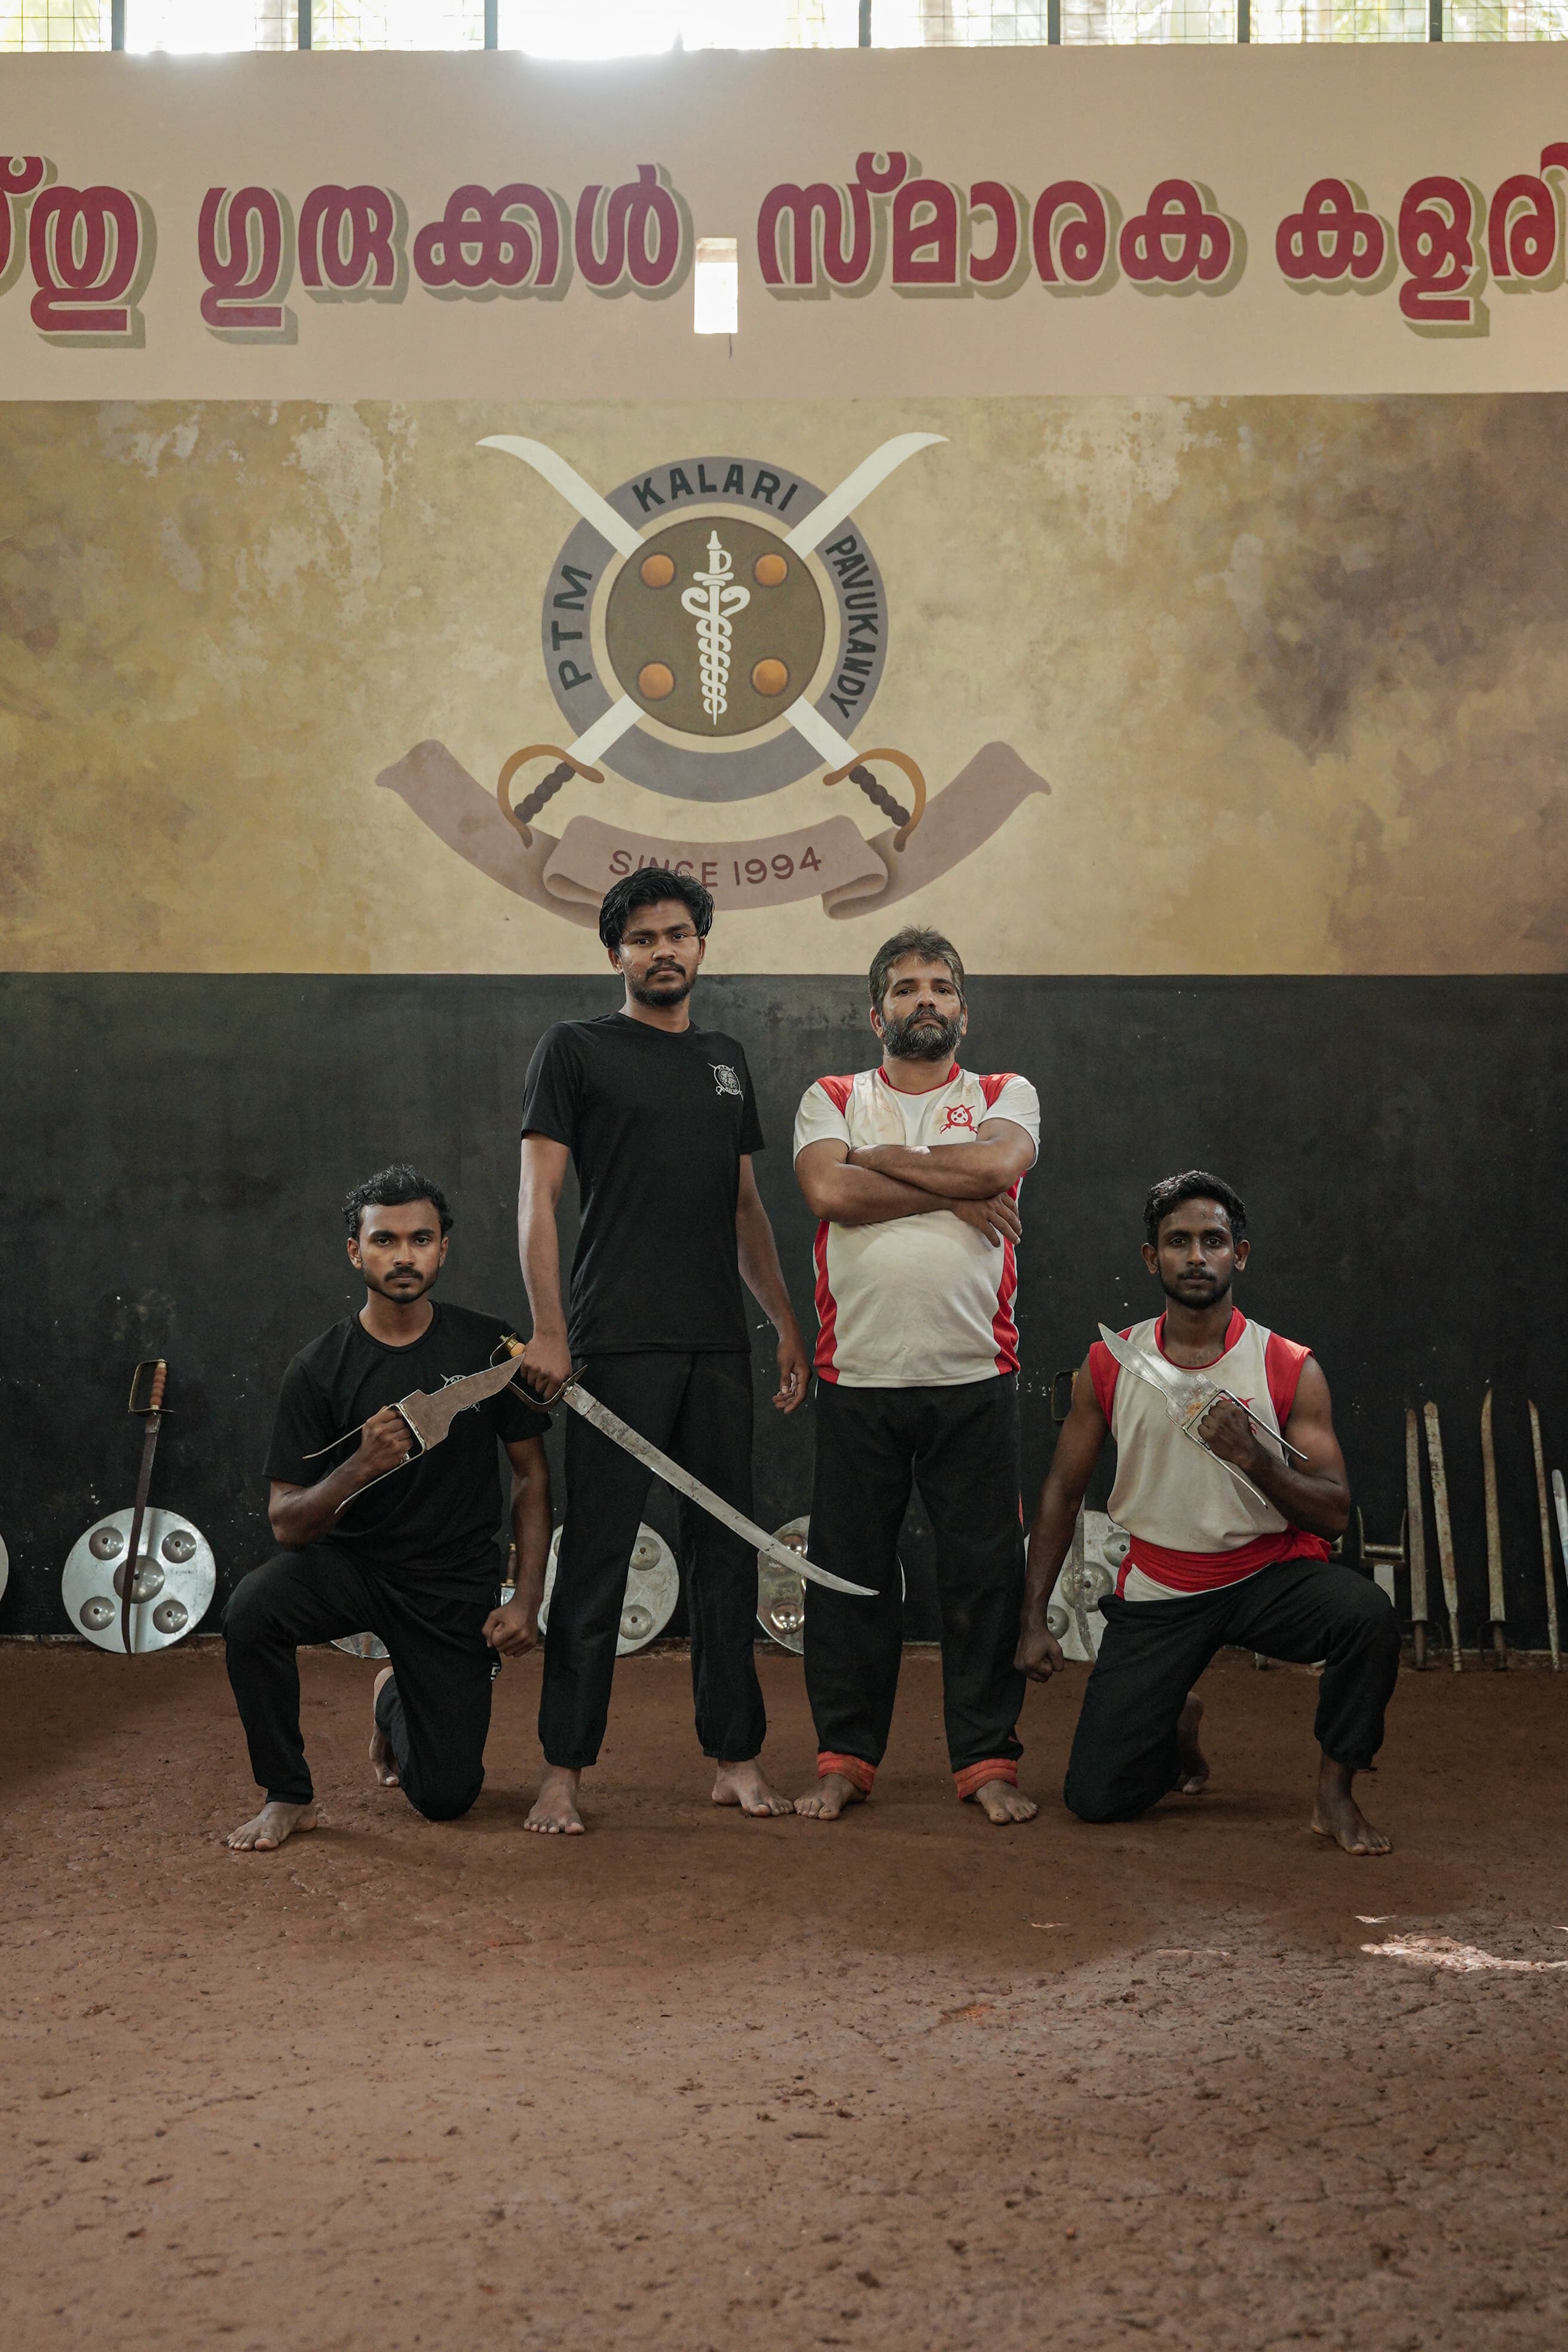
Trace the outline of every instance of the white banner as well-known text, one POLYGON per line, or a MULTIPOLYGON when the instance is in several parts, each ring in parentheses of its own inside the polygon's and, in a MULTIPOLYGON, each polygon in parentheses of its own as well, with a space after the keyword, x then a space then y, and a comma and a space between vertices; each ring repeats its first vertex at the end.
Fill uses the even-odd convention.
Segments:
POLYGON ((1564 194, 1568 183, 1568 55, 1552 46, 706 54, 598 66, 544 65, 510 55, 268 55, 208 59, 25 56, 1 66, 0 352, 8 398, 740 398, 907 394, 1360 393, 1560 389, 1567 380, 1564 194), (692 276, 698 237, 734 237, 741 265, 738 334, 695 333, 692 276))

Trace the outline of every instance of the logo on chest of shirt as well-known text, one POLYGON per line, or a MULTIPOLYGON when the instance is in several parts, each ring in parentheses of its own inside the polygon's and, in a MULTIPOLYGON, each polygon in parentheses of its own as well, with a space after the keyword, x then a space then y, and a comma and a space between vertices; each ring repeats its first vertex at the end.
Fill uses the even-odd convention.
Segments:
POLYGON ((742 1095, 742 1089, 736 1072, 731 1066, 722 1063, 710 1066, 715 1078, 716 1093, 721 1096, 730 1095, 739 1097, 742 1095))
POLYGON ((945 1133, 954 1129, 965 1131, 972 1135, 976 1134, 973 1111, 968 1105, 960 1105, 948 1107, 939 1133, 945 1133))

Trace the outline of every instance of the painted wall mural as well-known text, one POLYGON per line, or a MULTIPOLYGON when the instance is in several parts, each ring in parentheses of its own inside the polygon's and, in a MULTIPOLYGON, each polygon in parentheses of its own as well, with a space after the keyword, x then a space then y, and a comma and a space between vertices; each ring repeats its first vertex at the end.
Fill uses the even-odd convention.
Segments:
POLYGON ((1017 972, 1548 972, 1568 964, 1568 489, 1561 464, 1568 400, 1556 395, 745 403, 5 403, 0 414, 0 953, 26 971, 554 971, 597 968, 592 905, 626 863, 686 861, 711 881, 721 908, 715 967, 749 971, 861 971, 893 908, 952 926, 982 970, 1017 972))

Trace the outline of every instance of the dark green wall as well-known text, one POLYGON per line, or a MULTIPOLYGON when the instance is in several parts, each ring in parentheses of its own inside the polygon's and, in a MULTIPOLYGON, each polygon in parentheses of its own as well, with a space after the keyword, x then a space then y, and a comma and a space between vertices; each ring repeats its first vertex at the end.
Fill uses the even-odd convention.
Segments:
MULTIPOLYGON (((7 1307, 0 1385, 0 1528, 13 1561, 0 1632, 65 1632, 58 1579, 71 1541, 96 1516, 132 1500, 140 1432, 123 1412, 130 1367, 139 1355, 168 1354, 172 1388, 153 1494, 201 1525, 220 1560, 220 1594, 268 1548, 259 1471, 276 1384, 289 1353, 353 1302, 337 1204, 350 1183, 391 1158, 413 1158, 447 1189, 458 1215, 447 1294, 522 1321, 512 1230, 518 1103, 531 1046, 551 1020, 611 1009, 614 989, 598 980, 71 975, 2 979, 7 1307)), ((1155 1297, 1137 1257, 1140 1206, 1150 1179, 1194 1161, 1216 1167, 1248 1200, 1257 1249, 1242 1300, 1261 1320, 1311 1344, 1328 1371, 1354 1487, 1374 1539, 1394 1535, 1403 1506, 1403 1408, 1433 1396, 1444 1411, 1467 1640, 1486 1611, 1478 1411, 1493 1381, 1511 1638, 1539 1646, 1545 1622, 1526 1396, 1541 1404, 1550 1462, 1568 1463, 1568 1281, 1561 1227, 1568 1117, 1563 1045, 1568 980, 1548 979, 984 980, 973 983, 970 1066, 1024 1070, 1040 1088, 1046 1126, 1040 1164, 1025 1186, 1020 1307, 1028 1507, 1049 1454, 1048 1376, 1081 1356, 1096 1325, 1152 1311, 1155 1297)), ((858 983, 816 977, 704 981, 699 1016, 747 1042, 772 1145, 758 1168, 803 1320, 810 1329, 810 1223, 789 1175, 788 1131, 798 1094, 814 1076, 870 1061, 858 983)), ((809 1496, 810 1415, 784 1423, 759 1410, 758 1503, 769 1526, 805 1509, 809 1496)), ((911 1635, 934 1633, 927 1535, 917 1518, 909 1530, 911 1635)))

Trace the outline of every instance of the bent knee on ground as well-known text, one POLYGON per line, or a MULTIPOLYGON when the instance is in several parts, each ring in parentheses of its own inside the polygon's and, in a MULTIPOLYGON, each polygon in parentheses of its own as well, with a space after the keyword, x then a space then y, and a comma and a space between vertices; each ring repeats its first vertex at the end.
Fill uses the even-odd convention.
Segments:
POLYGON ((1067 1809, 1078 1819, 1089 1824, 1103 1824, 1132 1819, 1148 1811, 1159 1799, 1144 1795, 1129 1795, 1125 1790, 1069 1777, 1062 1791, 1067 1809))
POLYGON ((444 1822, 458 1819, 473 1808, 482 1786, 482 1775, 463 1783, 447 1783, 439 1781, 412 1789, 405 1783, 405 1792, 414 1809, 430 1822, 444 1822))

